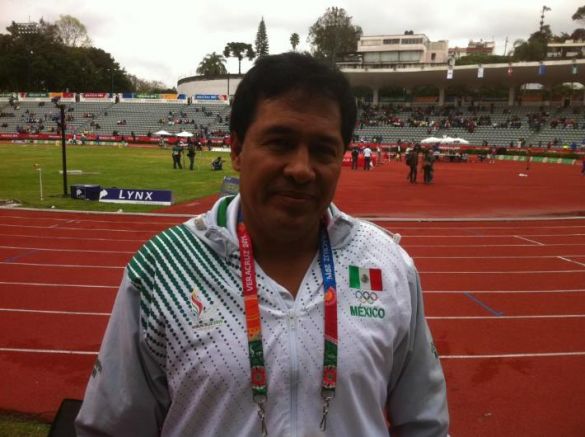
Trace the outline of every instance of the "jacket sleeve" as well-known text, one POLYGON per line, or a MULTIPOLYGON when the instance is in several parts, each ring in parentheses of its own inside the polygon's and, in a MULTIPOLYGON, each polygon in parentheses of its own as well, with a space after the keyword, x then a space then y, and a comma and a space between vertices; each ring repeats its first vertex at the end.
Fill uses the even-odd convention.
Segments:
POLYGON ((75 423, 78 436, 128 436, 132 435, 146 437, 159 435, 170 401, 165 373, 154 355, 145 345, 140 316, 140 292, 130 280, 126 271, 118 293, 98 357, 88 384, 82 406, 75 423))
POLYGON ((449 420, 446 392, 446 385, 444 376, 429 328, 424 317, 422 294, 418 274, 413 266, 409 280, 412 313, 409 332, 398 348, 395 355, 396 364, 392 371, 387 408, 391 425, 390 430, 392 436, 425 437, 448 436, 449 420))

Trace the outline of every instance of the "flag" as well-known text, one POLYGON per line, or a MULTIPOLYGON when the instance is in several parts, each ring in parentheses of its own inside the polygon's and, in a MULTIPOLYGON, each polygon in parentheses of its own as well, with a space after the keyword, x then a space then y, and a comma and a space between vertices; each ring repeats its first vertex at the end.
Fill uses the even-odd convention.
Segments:
POLYGON ((375 291, 382 291, 382 275, 380 269, 368 268, 363 268, 355 266, 349 266, 349 280, 351 288, 363 289, 375 291))
POLYGON ((452 79, 453 77, 453 69, 451 68, 449 68, 447 72, 447 79, 452 79))
POLYGON ((483 66, 479 66, 478 68, 477 77, 479 78, 483 78, 484 76, 484 70, 483 66))
POLYGON ((545 74, 546 68, 544 64, 542 63, 540 63, 538 69, 538 75, 543 76, 545 74))

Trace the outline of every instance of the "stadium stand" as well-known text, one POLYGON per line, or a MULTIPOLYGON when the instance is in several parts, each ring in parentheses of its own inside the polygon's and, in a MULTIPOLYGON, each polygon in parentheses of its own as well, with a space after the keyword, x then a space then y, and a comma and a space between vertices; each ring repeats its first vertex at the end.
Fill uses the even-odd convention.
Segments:
MULTIPOLYGON (((375 107, 361 104, 354 139, 393 145, 399 141, 418 142, 429 136, 447 136, 463 138, 473 145, 486 145, 507 147, 511 145, 557 148, 569 146, 574 143, 581 146, 585 139, 585 112, 581 106, 509 106, 505 103, 495 104, 486 103, 473 106, 397 105, 388 104, 375 107)), ((197 104, 147 102, 118 102, 66 102, 67 133, 73 135, 123 136, 126 141, 134 137, 151 135, 160 130, 166 130, 172 134, 188 131, 201 138, 220 140, 229 134, 229 105, 214 103, 197 104)), ((0 106, 0 133, 58 134, 59 111, 51 102, 21 101, 13 105, 7 104, 0 106)))

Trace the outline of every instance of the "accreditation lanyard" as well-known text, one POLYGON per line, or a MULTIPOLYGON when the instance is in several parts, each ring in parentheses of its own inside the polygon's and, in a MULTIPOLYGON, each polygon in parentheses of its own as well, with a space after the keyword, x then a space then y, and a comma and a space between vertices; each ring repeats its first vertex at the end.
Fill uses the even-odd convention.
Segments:
MULTIPOLYGON (((251 238, 241 217, 236 228, 239 242, 242 283, 247 330, 249 356, 251 372, 251 383, 253 398, 258 407, 258 414, 261 421, 262 435, 266 437, 267 433, 265 414, 265 406, 267 398, 267 383, 262 338, 260 311, 252 244, 251 238)), ((323 400, 322 417, 320 425, 321 429, 325 431, 329 405, 335 394, 337 375, 338 341, 337 320, 337 296, 333 256, 325 222, 322 220, 319 235, 319 256, 324 285, 324 349, 321 394, 323 400)))

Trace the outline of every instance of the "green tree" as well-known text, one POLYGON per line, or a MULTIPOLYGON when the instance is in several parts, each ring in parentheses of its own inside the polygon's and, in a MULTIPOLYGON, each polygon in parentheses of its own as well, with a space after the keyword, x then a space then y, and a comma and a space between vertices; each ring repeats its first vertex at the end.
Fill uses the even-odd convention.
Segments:
POLYGON ((240 42, 229 42, 224 49, 223 55, 226 57, 234 57, 238 59, 238 74, 241 74, 241 62, 245 55, 249 60, 253 60, 256 56, 255 52, 251 45, 246 43, 240 42))
POLYGON ((357 43, 362 34, 362 30, 360 26, 352 24, 352 17, 348 16, 346 12, 343 8, 331 7, 310 27, 308 40, 312 47, 312 51, 315 57, 327 61, 333 65, 336 61, 345 55, 356 51, 357 47, 357 43))
POLYGON ((497 55, 479 54, 471 54, 458 59, 455 61, 455 65, 467 65, 484 64, 505 63, 509 62, 509 58, 506 56, 497 55))
POLYGON ((196 71, 198 75, 199 74, 207 77, 211 76, 215 76, 227 74, 227 70, 225 66, 226 61, 224 56, 215 52, 211 52, 213 53, 206 55, 200 63, 196 71))
POLYGON ((256 36, 255 45, 255 50, 258 57, 261 57, 269 54, 269 45, 268 40, 265 23, 262 16, 261 22, 259 24, 256 36))
POLYGON ((572 20, 577 21, 585 21, 585 5, 580 7, 579 7, 572 17, 572 20))
POLYGON ((296 47, 299 45, 300 39, 298 33, 294 32, 296 33, 292 33, 290 37, 290 41, 293 51, 296 51, 296 47))
POLYGON ((0 90, 11 91, 110 91, 133 91, 132 85, 126 73, 108 52, 92 47, 73 47, 65 45, 59 33, 57 25, 42 21, 25 26, 14 23, 7 27, 8 34, 0 34, 0 90))
POLYGON ((55 23, 58 35, 61 39, 64 45, 71 47, 87 47, 91 46, 91 40, 88 36, 86 26, 78 19, 70 15, 60 15, 59 19, 55 23))
POLYGON ((514 59, 520 61, 541 61, 546 58, 548 42, 552 39, 552 33, 549 25, 544 25, 541 30, 538 31, 531 34, 527 41, 521 40, 514 41, 513 56, 514 59))

